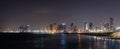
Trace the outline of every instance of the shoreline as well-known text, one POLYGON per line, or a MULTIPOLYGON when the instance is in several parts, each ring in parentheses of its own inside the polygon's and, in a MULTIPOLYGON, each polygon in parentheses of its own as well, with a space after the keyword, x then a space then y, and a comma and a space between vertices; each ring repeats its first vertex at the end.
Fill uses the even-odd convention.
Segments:
MULTIPOLYGON (((0 33, 0 39, 2 39, 6 38, 7 40, 8 37, 14 39, 18 39, 16 38, 20 39, 32 39, 40 37, 40 38, 43 37, 52 36, 61 34, 62 33, 54 34, 40 34, 26 33, 0 33), (23 38, 23 37, 24 37, 25 38, 23 38)), ((112 34, 110 33, 64 33, 67 34, 75 34, 86 35, 99 37, 103 38, 114 39, 120 39, 120 38, 109 36, 112 34)))

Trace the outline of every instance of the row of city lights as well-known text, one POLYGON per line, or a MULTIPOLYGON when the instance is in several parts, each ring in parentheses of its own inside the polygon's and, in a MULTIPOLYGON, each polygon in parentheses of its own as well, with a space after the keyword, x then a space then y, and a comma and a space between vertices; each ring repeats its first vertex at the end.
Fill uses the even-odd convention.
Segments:
MULTIPOLYGON (((26 32, 35 32, 42 33, 40 32, 49 33, 54 33, 59 32, 55 30, 49 31, 51 30, 45 30, 47 29, 43 30, 29 30, 26 32)), ((89 30, 89 32, 108 32, 101 29, 96 29, 98 30, 94 29, 93 30, 89 30)), ((6 31, 2 31, 4 32, 8 33, 6 32, 12 32, 10 33, 14 32, 19 33, 21 31, 15 30, 17 31, 10 30, 6 31)), ((79 28, 77 32, 80 33, 84 32, 84 31, 80 29, 79 28)), ((119 30, 120 28, 120 27, 116 27, 116 30, 119 30)), ((72 33, 72 31, 68 31, 68 33, 72 33)), ((60 32, 62 32, 61 30, 60 32)))

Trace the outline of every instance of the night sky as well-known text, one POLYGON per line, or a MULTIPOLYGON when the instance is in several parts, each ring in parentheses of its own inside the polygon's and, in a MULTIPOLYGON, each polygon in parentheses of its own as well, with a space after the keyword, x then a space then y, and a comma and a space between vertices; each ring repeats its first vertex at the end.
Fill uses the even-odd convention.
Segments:
POLYGON ((52 23, 60 23, 64 22, 68 24, 66 25, 70 25, 71 21, 72 22, 80 28, 84 28, 83 27, 84 22, 93 22, 95 26, 99 26, 100 24, 109 22, 109 18, 112 17, 114 18, 114 22, 115 26, 120 26, 119 17, 120 19, 120 1, 118 0, 0 0, 0 27, 1 31, 2 29, 4 30, 10 28, 14 28, 12 29, 16 28, 21 25, 25 25, 29 24, 31 27, 32 28, 39 29, 43 29, 43 27, 52 23))

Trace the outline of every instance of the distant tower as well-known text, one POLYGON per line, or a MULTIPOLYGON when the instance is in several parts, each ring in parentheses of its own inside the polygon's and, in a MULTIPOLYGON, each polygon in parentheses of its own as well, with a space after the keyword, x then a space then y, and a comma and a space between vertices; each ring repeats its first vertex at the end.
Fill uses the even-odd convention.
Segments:
POLYGON ((58 24, 57 27, 57 31, 60 32, 65 32, 66 30, 66 23, 60 23, 62 24, 58 24))
POLYGON ((109 26, 111 25, 109 23, 105 23, 104 26, 106 29, 107 30, 111 29, 110 28, 109 26))
POLYGON ((53 30, 51 31, 56 32, 57 30, 57 24, 55 23, 54 22, 52 28, 53 26, 53 30))
POLYGON ((114 25, 113 27, 113 20, 114 22, 113 18, 110 18, 110 23, 109 21, 110 25, 109 29, 111 29, 109 30, 113 29, 114 25))
POLYGON ((74 23, 71 23, 70 26, 70 31, 74 32, 73 31, 74 27, 74 23))
POLYGON ((85 32, 89 30, 89 24, 86 22, 84 22, 84 30, 85 32))
POLYGON ((61 29, 64 31, 66 31, 66 23, 62 23, 61 25, 61 29))
POLYGON ((84 22, 84 32, 86 29, 86 22, 84 22))
POLYGON ((53 29, 53 24, 51 24, 49 26, 51 32, 53 29))
POLYGON ((29 30, 29 25, 23 25, 19 27, 19 31, 22 32, 28 32, 29 30))
POLYGON ((73 32, 75 32, 76 33, 78 29, 77 30, 77 26, 74 26, 73 32))
POLYGON ((19 32, 24 32, 23 26, 20 26, 19 28, 19 32))
POLYGON ((57 31, 61 31, 59 30, 61 29, 59 23, 57 26, 57 31))
POLYGON ((24 27, 26 28, 24 28, 26 33, 27 32, 29 31, 29 26, 31 25, 25 25, 24 27))
POLYGON ((101 24, 101 30, 106 30, 105 26, 103 25, 105 24, 101 24))
POLYGON ((90 30, 94 29, 93 28, 93 24, 94 23, 90 22, 89 27, 90 30))

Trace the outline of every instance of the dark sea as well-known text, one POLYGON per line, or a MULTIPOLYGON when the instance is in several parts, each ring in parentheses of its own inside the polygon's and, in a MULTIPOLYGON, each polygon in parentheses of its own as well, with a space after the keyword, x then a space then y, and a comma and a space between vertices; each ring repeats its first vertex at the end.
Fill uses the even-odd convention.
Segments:
POLYGON ((0 33, 0 49, 120 49, 120 39, 109 39, 102 37, 90 36, 86 35, 74 34, 63 34, 65 33, 57 34, 40 34, 24 33, 0 33))

